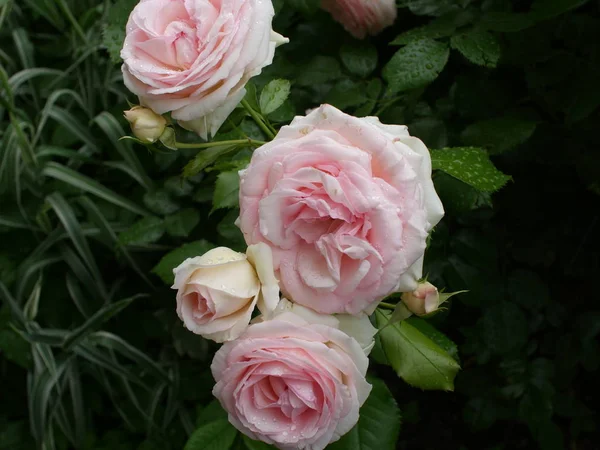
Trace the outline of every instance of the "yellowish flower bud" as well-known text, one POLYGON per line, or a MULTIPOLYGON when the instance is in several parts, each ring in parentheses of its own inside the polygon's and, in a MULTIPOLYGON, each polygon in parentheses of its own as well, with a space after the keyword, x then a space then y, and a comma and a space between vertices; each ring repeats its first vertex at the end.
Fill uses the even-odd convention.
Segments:
POLYGON ((153 143, 157 141, 164 131, 167 124, 167 122, 165 118, 148 108, 141 106, 136 106, 127 111, 124 111, 124 116, 130 123, 133 134, 139 139, 144 142, 153 143))
POLYGON ((429 282, 420 283, 415 291, 402 294, 401 300, 411 312, 417 315, 423 315, 431 313, 437 310, 440 304, 441 304, 440 295, 437 288, 429 282))

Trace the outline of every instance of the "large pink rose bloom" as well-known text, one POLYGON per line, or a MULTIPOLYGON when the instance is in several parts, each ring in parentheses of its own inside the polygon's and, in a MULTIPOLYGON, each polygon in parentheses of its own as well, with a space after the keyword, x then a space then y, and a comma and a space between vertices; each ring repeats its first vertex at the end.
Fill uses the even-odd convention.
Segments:
POLYGON ((393 24, 396 18, 397 12, 396 4, 394 0, 322 0, 322 7, 332 15, 335 20, 343 25, 346 30, 358 39, 363 39, 367 34, 372 35, 378 34, 383 29, 393 24))
POLYGON ((275 139, 256 150, 247 169, 240 172, 240 227, 248 244, 264 242, 272 248, 275 268, 284 294, 291 300, 323 313, 356 313, 373 311, 378 301, 392 292, 415 290, 422 275, 423 257, 428 233, 443 215, 443 208, 432 183, 430 154, 421 140, 410 136, 405 126, 381 124, 376 117, 354 118, 329 105, 324 105, 303 117, 296 117, 289 126, 283 127, 275 139))
POLYGON ((171 111, 173 118, 178 120, 181 125, 196 132, 206 138, 208 133, 215 134, 220 126, 245 95, 245 83, 272 62, 276 45, 288 41, 272 31, 271 26, 274 10, 270 0, 141 0, 131 13, 126 29, 127 33, 121 55, 124 61, 122 69, 126 86, 140 98, 140 102, 161 114, 171 111))
POLYGON ((241 337, 223 345, 216 354, 211 367, 216 383, 213 392, 229 415, 230 422, 244 434, 286 450, 321 450, 350 430, 358 420, 360 407, 369 395, 371 387, 365 379, 368 363, 368 359, 357 341, 336 328, 323 324, 312 323, 291 312, 285 312, 270 320, 251 325, 241 337))

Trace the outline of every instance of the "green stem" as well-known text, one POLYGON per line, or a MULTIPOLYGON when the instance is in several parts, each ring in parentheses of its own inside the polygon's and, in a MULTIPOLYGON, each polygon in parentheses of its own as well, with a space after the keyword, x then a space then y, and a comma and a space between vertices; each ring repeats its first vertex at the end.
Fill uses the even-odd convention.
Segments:
POLYGON ((389 303, 383 302, 381 302, 377 305, 380 307, 388 309, 394 310, 396 309, 396 305, 389 303))
POLYGON ((268 125, 264 122, 261 115, 252 108, 246 100, 242 100, 241 103, 242 105, 270 140, 272 140, 275 136, 274 132, 269 129, 268 125))
POLYGON ((205 143, 184 143, 176 142, 175 145, 178 148, 208 148, 217 146, 230 145, 241 145, 246 144, 256 146, 261 146, 267 143, 263 141, 254 140, 250 139, 240 139, 238 140, 234 140, 216 141, 205 143))

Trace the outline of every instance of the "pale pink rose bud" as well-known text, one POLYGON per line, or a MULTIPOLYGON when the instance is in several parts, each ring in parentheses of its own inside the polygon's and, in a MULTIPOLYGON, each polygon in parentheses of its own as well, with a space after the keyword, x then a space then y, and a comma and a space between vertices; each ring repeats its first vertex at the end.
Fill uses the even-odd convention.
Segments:
POLYGON ((167 124, 167 122, 165 118, 148 108, 141 106, 136 106, 131 109, 124 112, 124 116, 130 124, 133 134, 140 140, 144 142, 153 143, 157 141, 164 131, 167 124))
POLYGON ((244 332, 250 321, 252 313, 256 305, 263 314, 270 314, 279 300, 279 292, 277 281, 272 272, 272 257, 268 246, 261 244, 248 248, 248 256, 225 247, 218 247, 199 257, 190 258, 174 269, 175 281, 172 288, 177 290, 177 313, 188 330, 217 342, 222 342, 234 339, 244 332))
POLYGON ((420 283, 416 290, 412 292, 403 293, 401 297, 402 301, 411 312, 417 315, 422 315, 431 313, 437 310, 441 302, 440 295, 437 288, 429 282, 420 283))
POLYGON ((432 169, 430 153, 423 142, 410 135, 406 126, 381 124, 377 117, 355 118, 329 105, 323 105, 304 116, 297 116, 289 126, 284 126, 273 140, 255 150, 247 168, 240 172, 240 213, 239 226, 248 244, 265 243, 272 249, 275 274, 279 280, 283 294, 292 301, 324 314, 343 313, 356 315, 373 312, 380 300, 394 292, 407 292, 416 289, 422 274, 427 235, 443 216, 443 207, 431 179, 432 169))
POLYGON ((282 450, 322 450, 352 429, 358 420, 360 407, 368 397, 372 386, 365 379, 369 360, 356 340, 338 329, 328 319, 306 309, 297 311, 287 310, 288 304, 281 310, 270 319, 250 325, 238 339, 224 344, 214 357, 211 370, 216 382, 213 393, 227 412, 229 420, 237 429, 251 438, 271 444, 282 450))
POLYGON ((288 40, 272 31, 271 24, 274 12, 271 0, 224 0, 216 1, 194 0, 141 0, 133 10, 126 25, 126 36, 121 54, 124 63, 122 67, 124 82, 128 89, 140 98, 141 102, 161 114, 171 111, 171 117, 185 128, 196 132, 204 138, 214 134, 245 95, 244 84, 272 62, 276 46, 288 40))
POLYGON ((385 28, 393 24, 396 18, 397 12, 395 0, 322 0, 322 8, 329 12, 336 21, 343 25, 344 28, 355 37, 362 40, 367 34, 371 35, 375 35, 385 28))

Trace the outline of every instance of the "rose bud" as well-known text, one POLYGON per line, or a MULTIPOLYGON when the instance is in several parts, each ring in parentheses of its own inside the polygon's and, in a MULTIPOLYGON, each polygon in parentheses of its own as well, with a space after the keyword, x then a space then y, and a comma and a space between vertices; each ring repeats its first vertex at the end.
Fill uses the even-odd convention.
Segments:
POLYGON ((235 339, 245 331, 249 323, 256 305, 263 314, 269 315, 279 302, 279 290, 272 269, 271 253, 269 247, 263 244, 250 246, 246 255, 224 247, 219 247, 211 250, 199 257, 189 258, 174 270, 175 280, 172 288, 177 290, 177 313, 187 329, 208 339, 221 342, 235 339))
POLYGON ((167 122, 165 118, 148 108, 141 106, 136 106, 127 111, 124 111, 124 117, 129 121, 133 134, 139 139, 144 142, 153 143, 157 141, 163 133, 167 124, 167 122))
POLYGON ((441 303, 440 296, 437 288, 429 282, 425 282, 419 284, 416 290, 412 292, 403 293, 401 297, 402 301, 411 312, 417 315, 424 315, 436 311, 441 303))

